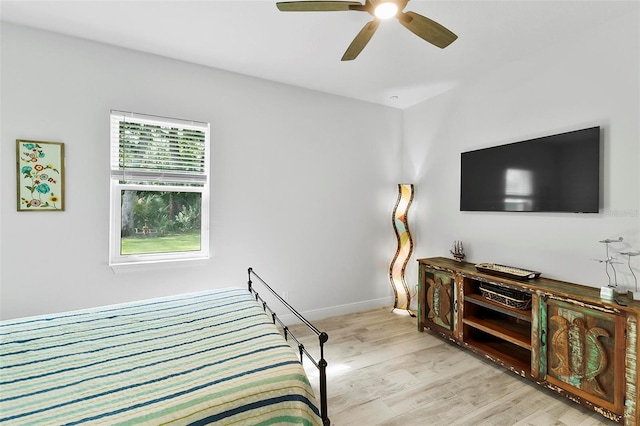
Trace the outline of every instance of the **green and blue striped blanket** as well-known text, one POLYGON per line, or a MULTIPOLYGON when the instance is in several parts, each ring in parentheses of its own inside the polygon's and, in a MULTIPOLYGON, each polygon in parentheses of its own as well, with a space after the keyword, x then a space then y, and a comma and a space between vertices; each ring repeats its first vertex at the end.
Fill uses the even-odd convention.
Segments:
POLYGON ((56 314, 3 321, 0 325, 0 424, 110 424, 179 424, 264 425, 284 424, 321 425, 315 398, 306 376, 294 352, 246 289, 228 288, 204 292, 56 314))

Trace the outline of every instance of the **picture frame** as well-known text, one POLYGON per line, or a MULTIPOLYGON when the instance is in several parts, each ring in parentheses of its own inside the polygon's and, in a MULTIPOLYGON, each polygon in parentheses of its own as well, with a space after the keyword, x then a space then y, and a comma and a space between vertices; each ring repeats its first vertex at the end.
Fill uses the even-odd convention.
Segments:
POLYGON ((65 202, 64 183, 64 143, 17 139, 16 143, 17 211, 64 211, 65 202))

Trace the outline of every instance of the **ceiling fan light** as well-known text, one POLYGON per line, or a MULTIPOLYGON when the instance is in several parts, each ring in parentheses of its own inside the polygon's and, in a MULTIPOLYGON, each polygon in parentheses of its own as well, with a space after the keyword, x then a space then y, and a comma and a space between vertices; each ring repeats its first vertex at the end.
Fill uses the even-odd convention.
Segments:
POLYGON ((374 13, 377 18, 382 19, 388 19, 396 15, 398 11, 398 5, 393 2, 385 2, 380 4, 375 8, 374 13))

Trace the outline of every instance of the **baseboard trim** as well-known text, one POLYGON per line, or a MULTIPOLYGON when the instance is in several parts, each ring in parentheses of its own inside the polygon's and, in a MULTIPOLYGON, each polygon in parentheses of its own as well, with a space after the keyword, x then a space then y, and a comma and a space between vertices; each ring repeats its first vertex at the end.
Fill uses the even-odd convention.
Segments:
MULTIPOLYGON (((393 304, 393 299, 389 298, 379 298, 381 299, 376 299, 352 303, 300 312, 308 321, 315 321, 331 317, 370 310, 387 306, 391 312, 393 304)), ((289 325, 300 323, 300 320, 292 314, 288 314, 284 315, 277 315, 284 324, 289 325)))

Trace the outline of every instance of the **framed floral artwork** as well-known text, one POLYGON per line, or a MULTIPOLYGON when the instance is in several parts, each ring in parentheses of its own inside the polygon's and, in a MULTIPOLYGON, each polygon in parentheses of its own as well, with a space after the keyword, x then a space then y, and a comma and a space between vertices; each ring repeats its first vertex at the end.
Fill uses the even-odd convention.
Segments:
POLYGON ((17 211, 63 211, 65 199, 64 192, 64 143, 24 140, 17 140, 16 149, 17 173, 17 211))

